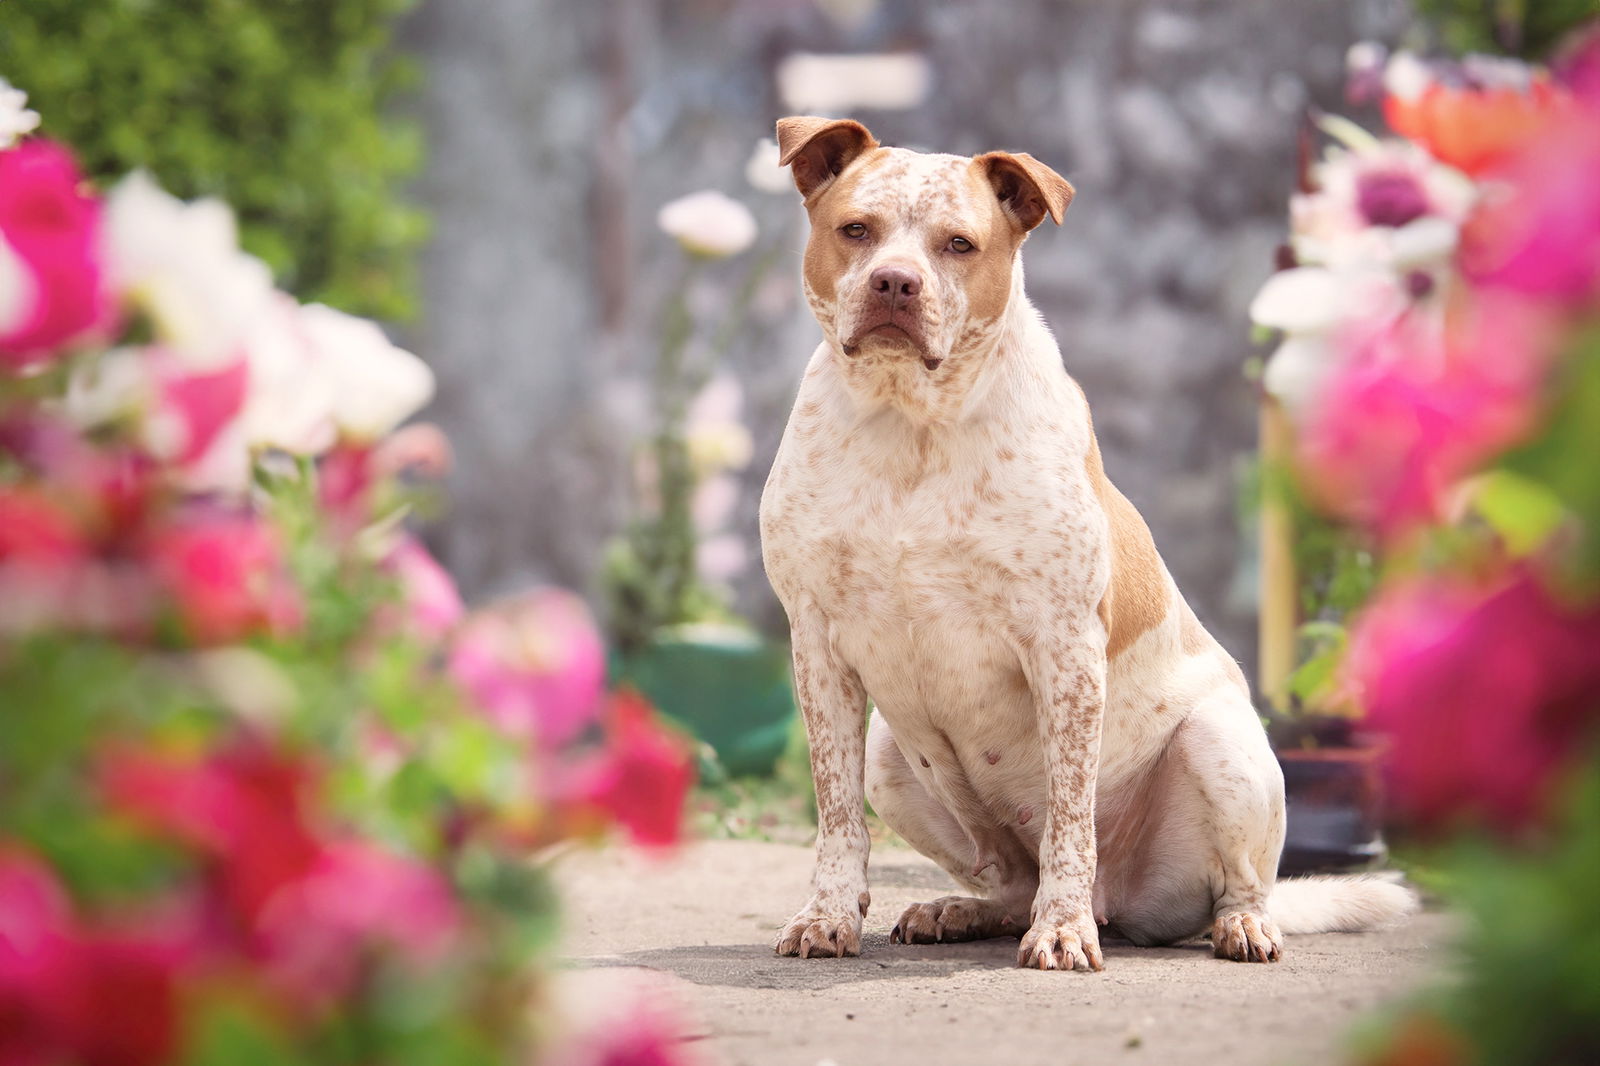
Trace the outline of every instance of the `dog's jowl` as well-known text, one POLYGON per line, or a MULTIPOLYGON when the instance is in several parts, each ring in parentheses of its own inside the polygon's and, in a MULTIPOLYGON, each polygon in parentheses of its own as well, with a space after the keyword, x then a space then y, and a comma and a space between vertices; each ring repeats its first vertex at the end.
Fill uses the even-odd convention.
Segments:
POLYGON ((1142 518, 1105 476, 1083 393, 1067 373, 1053 337, 1024 294, 1020 247, 1045 218, 1060 223, 1074 196, 1068 181, 1027 154, 931 155, 880 146, 864 126, 844 119, 790 118, 778 123, 778 142, 811 218, 803 288, 824 336, 809 364, 760 505, 765 567, 791 621, 796 689, 810 740, 820 825, 812 897, 779 933, 777 951, 802 957, 858 955, 869 902, 864 797, 896 832, 947 870, 968 893, 913 905, 892 924, 891 940, 916 943, 1018 935, 1020 965, 1050 969, 1101 969, 1101 930, 1143 946, 1211 934, 1217 956, 1249 962, 1279 959, 1283 932, 1365 929, 1402 917, 1416 905, 1405 887, 1375 878, 1275 881, 1284 825, 1283 781, 1236 663, 1201 626, 1166 571, 1142 518))

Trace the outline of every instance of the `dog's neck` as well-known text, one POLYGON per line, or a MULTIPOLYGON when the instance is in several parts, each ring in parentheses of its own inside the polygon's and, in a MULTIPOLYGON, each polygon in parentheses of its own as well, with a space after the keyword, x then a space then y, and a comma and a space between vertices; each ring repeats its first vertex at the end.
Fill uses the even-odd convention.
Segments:
POLYGON ((1056 352, 1043 321, 1024 292, 1020 256, 1014 267, 1010 297, 1004 310, 993 322, 980 324, 970 331, 974 340, 931 369, 913 351, 877 349, 848 355, 831 339, 828 347, 837 373, 860 414, 867 417, 896 416, 919 428, 935 430, 985 418, 1015 402, 1019 391, 1036 386, 1041 353, 1056 352))

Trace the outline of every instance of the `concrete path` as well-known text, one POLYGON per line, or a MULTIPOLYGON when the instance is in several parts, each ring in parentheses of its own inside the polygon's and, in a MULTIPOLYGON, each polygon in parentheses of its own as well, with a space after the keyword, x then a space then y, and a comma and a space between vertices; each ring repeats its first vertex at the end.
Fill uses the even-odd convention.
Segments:
POLYGON ((1246 965, 1214 960, 1205 941, 1161 950, 1106 944, 1102 974, 1032 972, 1015 968, 1016 939, 950 945, 891 946, 887 933, 906 905, 952 892, 952 883, 935 865, 914 852, 879 847, 872 860, 873 909, 866 919, 862 958, 797 960, 773 955, 775 930, 809 895, 810 850, 798 846, 740 841, 701 842, 662 862, 618 849, 564 858, 556 876, 566 899, 565 955, 576 968, 605 968, 581 980, 628 980, 640 969, 660 972, 690 1013, 691 1034, 708 1062, 731 1066, 872 1066, 876 1064, 1124 1064, 1134 1066, 1338 1063, 1352 1023, 1372 1007, 1393 1002, 1447 964, 1448 919, 1430 912, 1395 932, 1290 937, 1281 963, 1246 965))

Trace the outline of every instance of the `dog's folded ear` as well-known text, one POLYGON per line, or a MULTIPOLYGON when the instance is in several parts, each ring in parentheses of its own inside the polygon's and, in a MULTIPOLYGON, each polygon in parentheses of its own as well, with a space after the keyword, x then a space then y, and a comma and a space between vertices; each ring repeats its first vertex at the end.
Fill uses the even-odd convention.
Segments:
POLYGON ((1074 196, 1074 187, 1056 172, 1026 153, 991 152, 976 158, 975 162, 985 169, 989 180, 1002 204, 1025 232, 1037 227, 1047 215, 1059 225, 1074 196))
POLYGON ((797 188, 806 199, 841 172, 860 154, 879 145, 866 127, 856 121, 806 116, 781 118, 777 123, 777 139, 780 153, 779 164, 791 166, 797 188))

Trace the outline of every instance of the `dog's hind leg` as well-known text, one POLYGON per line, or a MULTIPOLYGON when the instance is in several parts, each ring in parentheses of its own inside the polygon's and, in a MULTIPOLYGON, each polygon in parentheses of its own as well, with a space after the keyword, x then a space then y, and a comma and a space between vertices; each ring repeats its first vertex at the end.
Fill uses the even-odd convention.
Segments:
POLYGON ((865 780, 867 797, 878 817, 916 849, 936 862, 974 896, 947 896, 907 908, 891 934, 891 942, 926 943, 1021 935, 1027 928, 1030 903, 1037 888, 1037 864, 1014 837, 999 829, 996 834, 1001 844, 992 857, 986 849, 983 860, 971 834, 950 811, 917 780, 886 723, 875 710, 868 727, 865 780))

